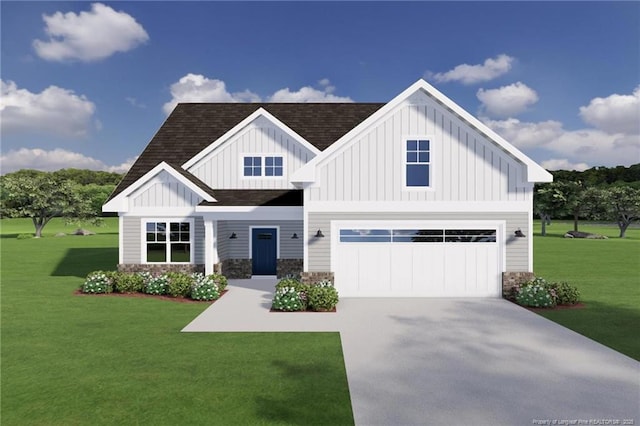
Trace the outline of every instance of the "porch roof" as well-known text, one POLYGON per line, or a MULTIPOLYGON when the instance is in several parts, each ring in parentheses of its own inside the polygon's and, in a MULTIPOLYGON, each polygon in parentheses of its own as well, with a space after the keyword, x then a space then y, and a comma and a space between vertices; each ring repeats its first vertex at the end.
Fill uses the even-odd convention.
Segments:
POLYGON ((202 202, 199 206, 209 206, 213 207, 220 206, 303 206, 303 190, 276 190, 254 189, 249 190, 241 189, 237 190, 213 190, 213 195, 217 202, 202 202))

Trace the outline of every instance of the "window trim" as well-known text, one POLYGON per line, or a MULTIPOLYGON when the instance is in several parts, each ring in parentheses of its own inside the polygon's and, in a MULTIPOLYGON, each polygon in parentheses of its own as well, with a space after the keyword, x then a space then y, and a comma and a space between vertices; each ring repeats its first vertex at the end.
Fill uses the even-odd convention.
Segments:
POLYGON ((287 162, 285 153, 258 153, 244 152, 239 154, 239 170, 240 178, 244 180, 281 180, 286 179, 287 173, 287 162), (244 176, 244 161, 245 157, 261 157, 260 176, 244 176), (282 176, 266 176, 266 157, 282 157, 282 166, 283 172, 282 176))
MULTIPOLYGON (((141 237, 140 235, 141 245, 140 249, 141 253, 141 264, 160 265, 172 264, 181 265, 195 264, 195 254, 194 250, 195 232, 195 222, 194 218, 188 217, 183 218, 179 217, 170 218, 164 217, 144 217, 141 222, 141 237), (147 259, 147 252, 146 229, 148 223, 156 223, 159 222, 166 222, 170 228, 169 223, 189 223, 190 232, 189 233, 189 240, 190 262, 171 262, 171 241, 167 240, 166 243, 166 257, 167 261, 163 262, 149 262, 147 259)), ((180 243, 184 243, 181 240, 180 243)))
POLYGON ((426 192, 435 190, 434 174, 434 156, 436 149, 434 137, 433 135, 423 134, 416 135, 413 134, 409 135, 403 135, 402 140, 401 168, 402 178, 402 191, 419 191, 426 192), (429 141, 429 162, 424 164, 428 164, 429 168, 429 186, 407 186, 407 164, 421 164, 419 163, 407 163, 407 142, 410 140, 425 140, 429 141))

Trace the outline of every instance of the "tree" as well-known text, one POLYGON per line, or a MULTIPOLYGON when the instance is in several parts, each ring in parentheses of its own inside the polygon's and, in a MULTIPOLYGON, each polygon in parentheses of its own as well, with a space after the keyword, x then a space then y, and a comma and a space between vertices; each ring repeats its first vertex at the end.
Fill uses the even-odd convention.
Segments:
POLYGON ((108 198, 115 188, 115 185, 108 185, 89 184, 85 185, 76 185, 76 190, 82 199, 87 201, 90 205, 93 213, 97 216, 102 215, 102 206, 108 198))
POLYGON ((554 182, 537 186, 534 198, 534 213, 538 215, 542 222, 542 236, 546 236, 546 225, 551 223, 551 218, 565 213, 566 207, 566 197, 563 184, 558 182, 554 182))
POLYGON ((91 210, 90 203, 81 197, 72 183, 48 173, 32 171, 16 173, 0 177, 0 208, 4 217, 28 217, 32 219, 35 229, 36 238, 41 237, 42 230, 53 217, 61 216, 70 219, 87 219, 95 216, 91 210))
POLYGON ((634 221, 640 220, 640 190, 631 187, 623 186, 608 188, 605 192, 605 199, 609 208, 609 212, 612 219, 616 221, 620 230, 620 238, 624 238, 628 226, 634 221))

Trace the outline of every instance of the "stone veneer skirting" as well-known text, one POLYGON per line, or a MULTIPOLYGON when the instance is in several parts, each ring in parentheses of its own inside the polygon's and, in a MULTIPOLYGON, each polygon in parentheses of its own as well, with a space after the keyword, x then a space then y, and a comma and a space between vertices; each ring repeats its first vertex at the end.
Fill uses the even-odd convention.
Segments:
POLYGON ((122 272, 149 272, 153 274, 161 274, 167 272, 173 272, 194 273, 196 272, 205 273, 205 265, 201 264, 118 264, 117 269, 122 272))
POLYGON ((289 275, 298 276, 302 273, 303 269, 303 259, 277 259, 277 278, 283 278, 289 275))
POLYGON ((504 298, 509 298, 512 293, 512 288, 516 285, 532 280, 536 277, 533 272, 503 272, 502 279, 502 294, 504 298))
MULTIPOLYGON (((222 274, 226 276, 229 279, 249 279, 252 275, 252 259, 226 259, 221 262, 222 274)), ((302 272, 303 266, 303 259, 278 259, 276 273, 278 278, 282 278, 288 275, 298 275, 302 272)))
POLYGON ((329 281, 334 283, 334 272, 301 272, 301 280, 303 283, 310 284, 325 280, 329 281))

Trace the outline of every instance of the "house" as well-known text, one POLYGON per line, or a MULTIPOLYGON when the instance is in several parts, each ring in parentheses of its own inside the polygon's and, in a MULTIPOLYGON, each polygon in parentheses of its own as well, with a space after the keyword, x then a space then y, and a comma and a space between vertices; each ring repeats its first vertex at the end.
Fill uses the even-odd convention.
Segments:
POLYGON ((453 296, 500 297, 504 283, 532 273, 532 202, 534 182, 551 182, 549 173, 425 81, 419 80, 386 104, 360 103, 324 104, 315 103, 178 104, 103 207, 103 211, 119 213, 119 270, 169 270, 217 272, 234 279, 302 273, 303 280, 332 279, 341 296, 453 296))

